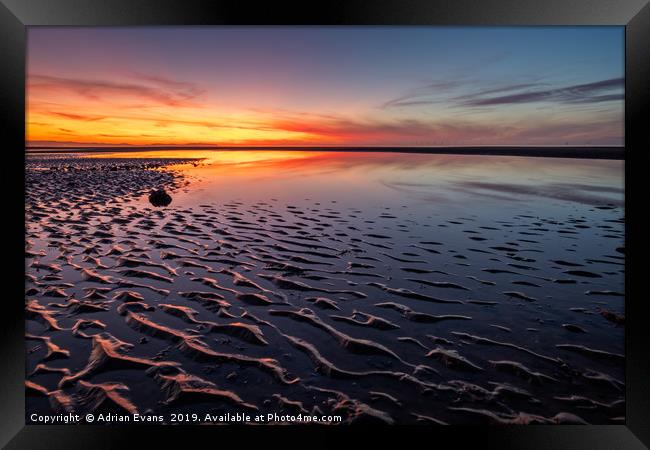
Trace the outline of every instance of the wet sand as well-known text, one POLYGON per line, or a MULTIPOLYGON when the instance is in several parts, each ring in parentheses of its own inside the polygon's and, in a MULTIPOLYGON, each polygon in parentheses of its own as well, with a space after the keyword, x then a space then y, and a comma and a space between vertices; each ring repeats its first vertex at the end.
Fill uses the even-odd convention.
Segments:
POLYGON ((614 203, 591 204, 558 216, 509 212, 487 219, 472 212, 415 220, 401 207, 386 206, 379 211, 361 203, 352 209, 333 197, 328 203, 307 199, 293 204, 268 198, 260 186, 257 201, 229 199, 190 206, 177 200, 193 183, 177 168, 202 162, 183 159, 101 158, 40 156, 28 158, 26 174, 26 290, 27 412, 208 413, 244 412, 341 415, 344 423, 429 424, 623 423, 624 419, 624 274, 623 209, 614 203), (149 191, 163 186, 175 198, 167 208, 154 208, 145 201, 149 191))

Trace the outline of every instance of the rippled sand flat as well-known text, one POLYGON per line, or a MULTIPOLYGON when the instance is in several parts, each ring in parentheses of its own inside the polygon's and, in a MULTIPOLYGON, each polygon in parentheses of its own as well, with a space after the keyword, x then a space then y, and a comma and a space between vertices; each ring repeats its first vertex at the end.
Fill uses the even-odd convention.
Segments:
POLYGON ((266 194, 263 182, 244 199, 230 198, 202 203, 182 202, 183 192, 192 192, 194 180, 178 168, 203 163, 185 159, 42 157, 28 159, 26 209, 26 290, 27 412, 207 413, 244 412, 341 415, 344 423, 374 422, 392 424, 621 423, 624 419, 624 212, 620 203, 577 199, 571 207, 534 213, 534 203, 485 215, 473 210, 423 214, 424 205, 350 203, 341 198, 283 201, 266 194), (169 207, 155 208, 145 200, 152 188, 165 187, 174 199, 169 207))

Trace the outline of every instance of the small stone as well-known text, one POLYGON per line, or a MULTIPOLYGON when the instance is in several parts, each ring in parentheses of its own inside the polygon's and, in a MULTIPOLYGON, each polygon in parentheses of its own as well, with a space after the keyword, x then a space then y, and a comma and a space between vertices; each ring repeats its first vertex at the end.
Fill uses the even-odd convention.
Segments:
POLYGON ((152 205, 156 207, 166 206, 170 204, 172 200, 171 196, 162 188, 152 192, 149 196, 149 200, 152 205))

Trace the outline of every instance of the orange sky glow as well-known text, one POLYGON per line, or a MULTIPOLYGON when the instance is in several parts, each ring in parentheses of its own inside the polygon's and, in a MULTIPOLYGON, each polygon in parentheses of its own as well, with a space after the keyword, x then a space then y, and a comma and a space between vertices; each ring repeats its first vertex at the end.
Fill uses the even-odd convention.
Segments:
POLYGON ((28 146, 384 146, 488 145, 621 145, 623 137, 622 62, 622 31, 604 29, 560 31, 475 29, 444 30, 431 28, 315 29, 224 29, 203 27, 192 29, 164 28, 30 28, 28 43, 26 139, 28 146), (480 50, 483 59, 475 61, 470 50, 480 50))

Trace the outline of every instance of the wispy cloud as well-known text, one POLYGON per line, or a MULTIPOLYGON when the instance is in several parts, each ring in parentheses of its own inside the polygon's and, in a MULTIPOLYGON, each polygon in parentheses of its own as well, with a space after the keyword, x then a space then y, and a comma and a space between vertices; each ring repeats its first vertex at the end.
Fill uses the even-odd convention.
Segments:
POLYGON ((440 104, 450 107, 473 107, 492 106, 541 102, 551 102, 563 104, 586 104, 620 100, 624 98, 623 90, 624 86, 624 78, 613 78, 594 82, 553 88, 539 89, 544 86, 550 86, 548 82, 532 82, 507 84, 471 91, 472 87, 476 83, 471 80, 459 81, 440 81, 413 89, 403 95, 390 100, 381 105, 382 109, 440 104), (470 92, 460 94, 459 92, 469 90, 470 92), (495 95, 507 93, 507 95, 495 95))
POLYGON ((495 94, 514 91, 536 87, 543 85, 543 83, 536 82, 532 83, 523 83, 503 85, 494 88, 486 89, 476 92, 455 97, 454 96, 454 100, 461 100, 474 98, 481 97, 486 95, 495 94))
POLYGON ((560 88, 541 90, 537 90, 502 96, 490 97, 485 98, 483 94, 475 95, 461 103, 466 106, 487 106, 541 102, 572 103, 595 103, 614 100, 622 100, 623 96, 624 78, 613 78, 590 83, 574 85, 560 88), (620 91, 620 92, 602 95, 605 92, 610 92, 612 91, 620 91))
POLYGON ((103 120, 108 116, 102 115, 94 115, 80 114, 63 112, 55 111, 49 111, 50 115, 61 117, 65 119, 84 121, 92 121, 103 120))
POLYGON ((127 83, 94 79, 78 79, 36 74, 28 76, 28 95, 30 90, 41 90, 70 92, 92 100, 105 100, 114 98, 118 96, 147 101, 168 106, 184 106, 203 92, 194 85, 183 83, 176 83, 156 77, 149 77, 150 84, 127 83))
POLYGON ((416 88, 412 89, 403 95, 383 103, 380 107, 384 109, 397 107, 410 106, 432 104, 440 101, 439 96, 444 93, 449 93, 461 86, 462 84, 461 80, 437 80, 416 88))
POLYGON ((132 78, 157 85, 164 88, 170 89, 175 92, 181 92, 191 98, 198 96, 204 93, 205 89, 200 88, 196 83, 172 79, 160 76, 159 75, 147 74, 135 72, 130 74, 132 78))

